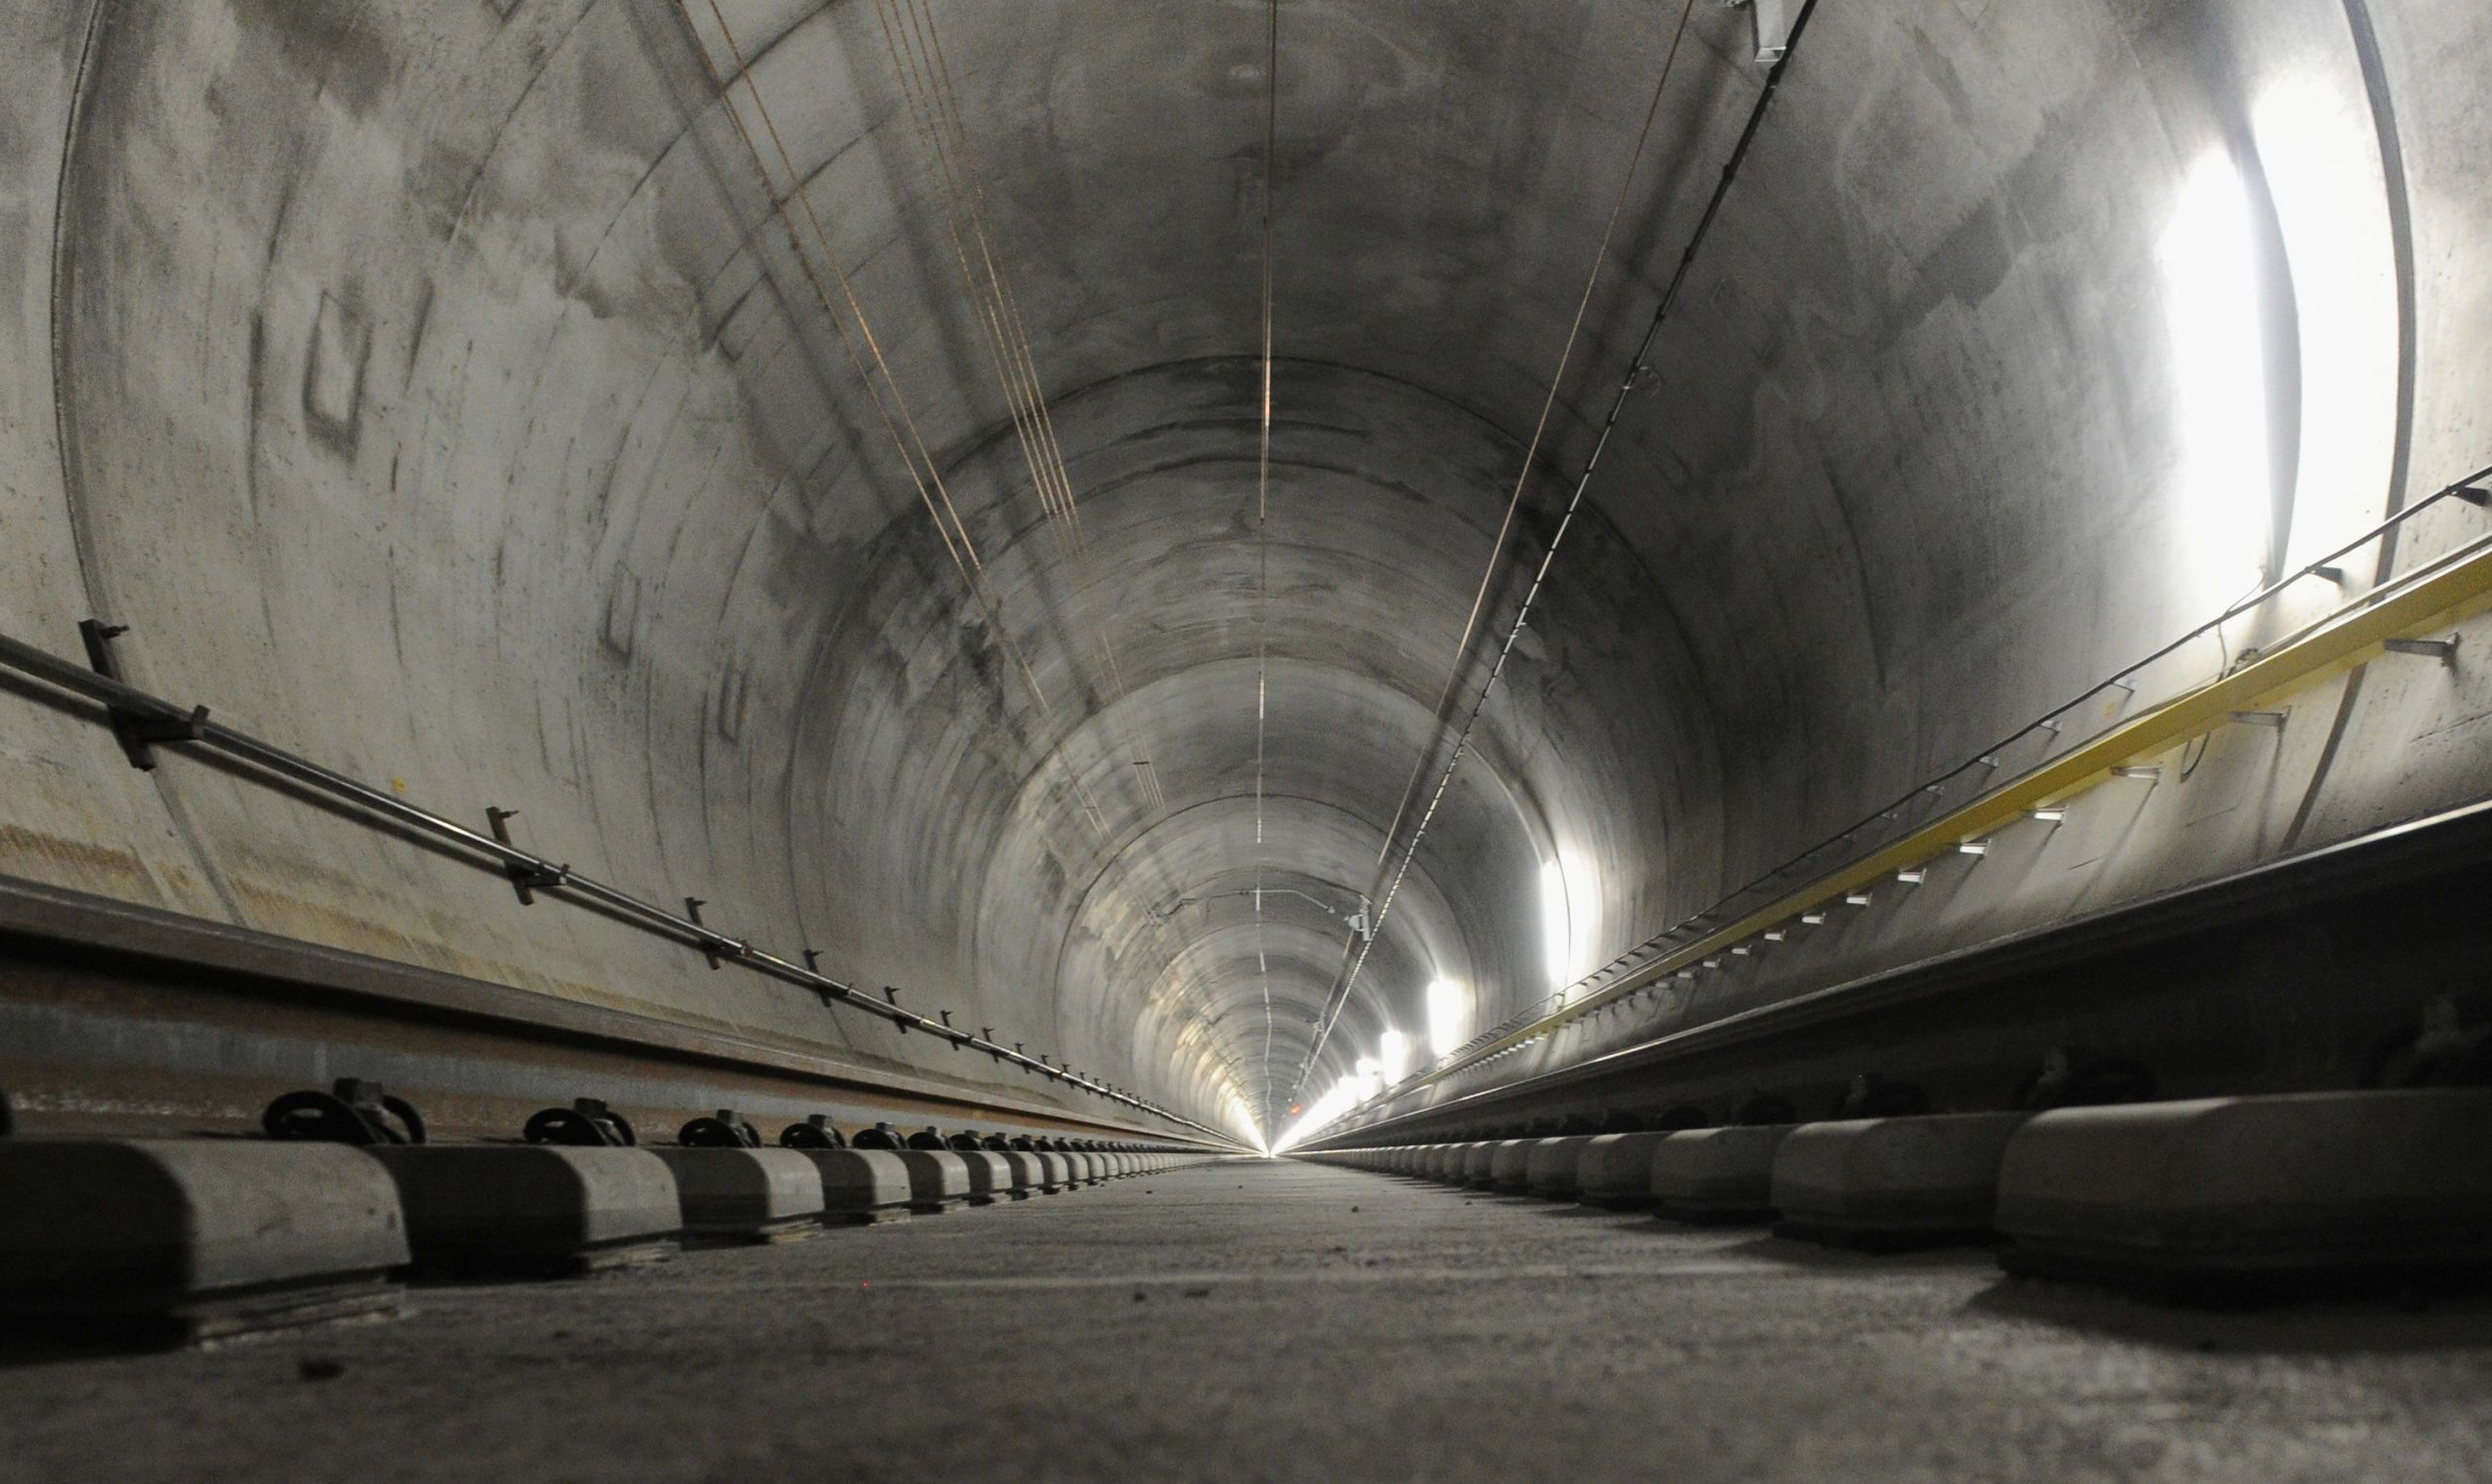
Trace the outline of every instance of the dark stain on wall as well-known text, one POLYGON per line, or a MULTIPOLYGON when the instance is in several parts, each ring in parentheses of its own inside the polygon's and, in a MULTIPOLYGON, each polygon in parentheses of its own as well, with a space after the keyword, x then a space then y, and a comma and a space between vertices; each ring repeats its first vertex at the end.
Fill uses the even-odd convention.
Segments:
POLYGON ((715 730, 720 740, 732 743, 740 742, 742 730, 749 710, 751 669, 750 662, 738 662, 723 674, 718 687, 715 709, 715 730))
POLYGON ((638 576, 628 569, 622 569, 609 589, 604 623, 601 629, 601 640, 604 647, 616 658, 629 661, 635 654, 637 617, 641 599, 641 585, 638 576))
POLYGON ((395 74, 397 65, 385 39, 371 25, 369 9, 357 0, 235 0, 235 12, 253 43, 270 48, 303 71, 318 79, 323 92, 359 116, 371 113, 395 74))
POLYGON ((349 289, 336 295, 324 289, 306 351, 302 402, 306 429, 313 441, 341 457, 352 460, 359 441, 359 417, 365 367, 371 344, 371 331, 359 305, 360 295, 349 289))

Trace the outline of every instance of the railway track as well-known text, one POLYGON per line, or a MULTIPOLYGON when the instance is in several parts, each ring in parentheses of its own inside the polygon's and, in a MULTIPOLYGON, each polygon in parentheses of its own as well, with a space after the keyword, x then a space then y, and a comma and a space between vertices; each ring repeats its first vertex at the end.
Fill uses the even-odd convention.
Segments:
POLYGON ((232 1132, 255 1128, 262 1107, 277 1093, 349 1076, 377 1081, 421 1106, 437 1132, 453 1137, 512 1137, 537 1108, 594 1096, 644 1126, 667 1129, 715 1108, 733 1107, 766 1128, 822 1114, 848 1131, 890 1120, 1212 1148, 1210 1140, 1103 1100, 1095 1112, 903 1068, 825 1056, 816 1048, 707 1030, 118 902, 63 888, 0 877, 0 1076, 22 1133, 66 1136, 232 1132))
POLYGON ((2047 927, 1680 1029, 1579 1063, 1475 1091, 1445 1090, 1363 1114, 1307 1141, 1313 1151, 1737 1122, 1743 1104, 1788 1105, 1795 1117, 1833 1117, 1869 1078, 1940 1112, 2010 1111, 2050 1064, 2064 1076, 2117 1065, 2165 1099, 2324 1092, 2370 1087, 2424 1038, 2492 1023, 2492 991, 2481 970, 2492 958, 2492 805, 2475 805, 2047 927))

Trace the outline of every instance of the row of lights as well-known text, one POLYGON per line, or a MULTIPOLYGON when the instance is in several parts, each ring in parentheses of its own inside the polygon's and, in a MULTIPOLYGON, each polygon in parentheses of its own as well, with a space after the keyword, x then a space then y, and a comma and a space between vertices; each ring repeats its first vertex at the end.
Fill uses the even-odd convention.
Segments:
MULTIPOLYGON (((1350 1071, 1315 1100, 1270 1146, 1273 1152, 1291 1147, 1355 1106, 1401 1081, 1410 1072, 1412 1048, 1409 1034, 1389 1027, 1380 1034, 1375 1055, 1356 1059, 1350 1071)), ((1562 993, 1574 978, 1572 965, 1584 935, 1578 932, 1564 869, 1555 857, 1544 861, 1538 874, 1539 905, 1543 923, 1546 970, 1553 990, 1562 993)), ((1471 996, 1455 981, 1440 976, 1427 983, 1423 995, 1429 1053, 1439 1059, 1454 1054, 1465 1042, 1472 1011, 1471 996)))
MULTIPOLYGON (((2292 281, 2336 286, 2295 299, 2296 361, 2305 383, 2295 510, 2321 490, 2373 489, 2384 476, 2393 408, 2396 309, 2382 233, 2354 203, 2377 199, 2366 119, 2355 116, 2338 92, 2318 79, 2287 79, 2256 99, 2247 139, 2207 149, 2186 171, 2154 255, 2163 273, 2175 398, 2181 436, 2176 474, 2182 527, 2177 547, 2192 554, 2208 592, 2226 597, 2271 564, 2275 473, 2269 454, 2268 331, 2260 285, 2274 274, 2258 242, 2258 215, 2240 145, 2257 162, 2292 281)), ((1542 864, 1540 887, 1550 982, 1563 1000, 1576 947, 1563 870, 1554 858, 1542 864)), ((1457 1050, 1465 996, 1442 979, 1428 986, 1429 1045, 1440 1058, 1457 1050)), ((1402 1038, 1388 1032, 1385 1042, 1303 1119, 1398 1065, 1402 1038)), ((1788 935, 1790 923, 1730 949, 1729 957, 1751 957, 1788 935)), ((2035 821, 2055 825, 2068 816, 2062 802, 2032 811, 2035 821)), ((1927 881, 1925 863, 1897 871, 1892 880, 1907 887, 1927 881)), ((2113 777, 2152 781, 2159 768, 2113 769, 2113 777)), ((1822 907, 1799 915, 1797 925, 1822 925, 1830 913, 1822 907)), ((1957 853, 1980 858, 1989 841, 1960 843, 1957 853)), ((1842 905, 1868 907, 1871 890, 1847 892, 1842 905)), ((2262 712, 2234 719, 2275 726, 2282 717, 2262 712)), ((1693 981, 1699 966, 1675 975, 1693 981)))

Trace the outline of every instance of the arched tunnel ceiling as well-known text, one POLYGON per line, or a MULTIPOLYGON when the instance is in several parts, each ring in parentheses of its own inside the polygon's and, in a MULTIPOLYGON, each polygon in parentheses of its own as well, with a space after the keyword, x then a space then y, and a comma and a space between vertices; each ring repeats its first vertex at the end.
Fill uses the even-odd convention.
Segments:
MULTIPOLYGON (((1037 499, 935 225, 944 219, 873 11, 846 5, 734 18, 732 41, 696 6, 690 19, 713 61, 743 59, 752 89, 726 89, 773 167, 779 143, 808 195, 828 205, 827 251, 850 276, 983 564, 983 579, 1037 685, 1000 685, 998 725, 1023 729, 1015 788, 962 859, 929 861, 925 881, 975 881, 973 960, 1005 982, 1052 984, 1070 1035, 1149 1062, 1190 1025, 1266 1119, 1288 1101, 1355 949, 1342 918, 1381 890, 1443 758, 1435 714, 1605 212, 1660 53, 1569 69, 1585 136, 1545 139, 1533 117, 1558 100, 1507 93, 1502 120, 1454 106, 1447 69, 1512 65, 1439 14, 1338 10, 1292 17, 1291 55, 1308 58, 1273 94, 1275 399, 1264 525, 1259 542, 1259 316, 1264 9, 1251 5, 1170 12, 1106 35, 1058 17, 946 16, 943 42, 1047 394, 1080 509, 1081 555, 1037 499), (1166 904, 1256 886, 1321 892, 1341 910, 1314 923, 1297 898, 1242 924, 1217 906, 1169 914, 1166 904), (1383 130, 1411 130, 1460 159, 1509 159, 1518 174, 1416 171, 1383 130), (1030 691, 1044 692, 1051 722, 1028 728, 1030 691), (886 296, 923 307, 884 328, 886 296)), ((1665 768, 1706 767, 1703 729, 1647 698, 1594 701, 1580 676, 1554 666, 1526 726, 1494 725, 1443 810, 1314 1084, 1329 1083, 1389 1027, 1423 1035, 1422 986, 1443 974, 1495 1005, 1547 989, 1536 876, 1562 821, 1580 858, 1653 859, 1669 817, 1665 768)), ((838 656, 815 670, 800 707, 806 754, 840 758, 880 726, 905 726, 884 758, 940 750, 947 715, 918 703, 893 709, 838 656)), ((1687 653, 1660 617, 1605 623, 1651 575, 1620 549, 1568 597, 1589 670, 1622 661, 1665 672, 1687 653)), ((795 819, 844 819, 875 809, 889 767, 831 765, 859 796, 814 798, 799 778, 795 819)), ((1524 542, 1546 542, 1555 489, 1583 430, 1572 422, 1542 447, 1524 542)), ((938 673, 958 637, 913 614, 881 630, 914 672, 938 673)), ((1554 56, 1601 52, 1589 33, 1636 18, 1586 7, 1556 34, 1521 24, 1520 38, 1554 56)), ((738 250, 769 253, 773 223, 732 178, 738 250)), ((1699 131, 1730 78, 1717 56, 1712 84, 1671 94, 1683 131, 1699 131)), ((922 808, 934 814, 977 791, 948 769, 922 808)), ((1495 573, 1489 609, 1512 610, 1521 568, 1495 573)), ((833 456, 878 466, 869 434, 833 456)), ((881 537, 923 540, 919 522, 901 515, 881 537)))
MULTIPOLYGON (((2158 250, 2179 189, 2283 77, 2369 128, 2341 0, 2180 6, 1828 0, 1652 363, 1331 1040, 1312 1051, 1354 943, 1347 918, 1381 890, 1541 556, 1597 424, 1762 82, 1745 12, 1701 0, 1663 87, 1678 7, 1642 0, 1201 0, 1143 7, 1107 0, 523 0, 462 9, 222 1, 89 15, 60 210, 55 370, 70 514, 86 583, 135 607, 182 583, 159 663, 212 673, 258 653, 360 703, 315 716, 305 684, 237 692, 279 735, 327 736, 342 755, 468 759, 463 784, 551 792, 530 822, 654 876, 728 881, 863 983, 910 984, 1197 1116, 1328 1087, 1390 1029, 1423 1041, 1427 980, 1455 980, 1482 1027, 1550 990, 1543 862, 1564 876, 1570 971, 1587 968, 2203 610, 2171 491, 2183 453, 2158 250), (1043 499, 998 378, 967 248, 886 26, 934 25, 986 236, 1008 279, 1076 517, 1043 499), (1270 466, 1262 478, 1263 199, 1271 198, 1270 466), (122 492, 193 489, 175 517, 122 492)), ((746 990, 653 982, 641 993, 741 1025, 794 1025, 746 990)), ((588 937, 536 955, 608 965, 588 937)))

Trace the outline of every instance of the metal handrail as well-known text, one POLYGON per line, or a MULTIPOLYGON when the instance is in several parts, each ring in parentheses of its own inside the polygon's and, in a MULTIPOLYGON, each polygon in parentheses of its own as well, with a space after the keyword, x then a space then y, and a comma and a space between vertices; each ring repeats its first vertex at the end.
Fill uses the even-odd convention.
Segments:
POLYGON ((814 991, 825 1004, 843 1002, 906 1030, 915 1030, 1153 1116, 1227 1141, 1228 1136, 1062 1067, 950 1026, 944 1010, 934 1019, 859 995, 851 986, 703 923, 691 915, 700 899, 690 897, 682 915, 412 803, 213 719, 206 706, 182 706, 16 638, 0 633, 0 665, 104 706, 104 720, 125 737, 139 737, 147 746, 197 744, 234 757, 399 826, 441 840, 529 890, 594 907, 630 925, 777 980, 814 991))

